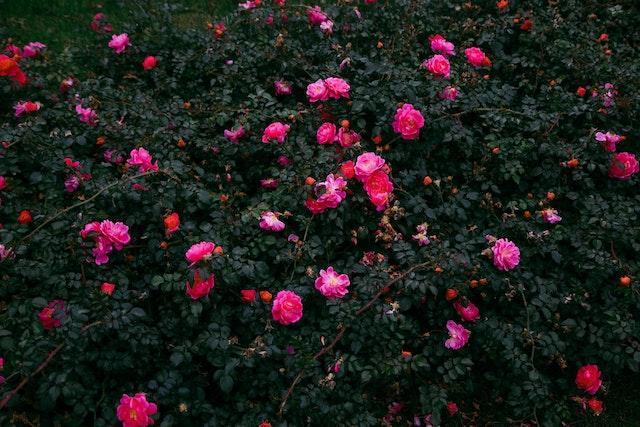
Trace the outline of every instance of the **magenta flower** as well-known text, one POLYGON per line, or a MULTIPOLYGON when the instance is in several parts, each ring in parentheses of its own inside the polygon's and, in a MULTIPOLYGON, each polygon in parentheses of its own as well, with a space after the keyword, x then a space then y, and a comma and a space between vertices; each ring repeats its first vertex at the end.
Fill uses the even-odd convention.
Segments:
POLYGON ((152 162, 152 157, 149 153, 145 148, 139 148, 131 150, 129 159, 127 160, 127 164, 139 167, 139 172, 142 173, 149 171, 158 171, 158 164, 157 160, 153 165, 152 162))
POLYGON ((208 260, 212 255, 216 249, 216 245, 212 242, 203 241, 196 244, 192 245, 185 255, 188 262, 192 265, 202 260, 208 260))
POLYGON ((440 98, 446 100, 450 101, 454 101, 458 96, 459 95, 459 91, 456 87, 452 86, 445 86, 439 94, 440 98))
POLYGON ((40 110, 42 106, 41 102, 24 101, 20 101, 15 104, 13 108, 14 108, 14 116, 17 117, 40 110))
POLYGON ((123 249, 125 245, 130 242, 130 236, 128 232, 128 226, 121 222, 113 222, 109 220, 99 222, 96 221, 86 224, 80 234, 83 240, 92 234, 95 245, 92 251, 96 265, 106 264, 109 260, 108 254, 115 250, 119 251, 123 249))
POLYGON ((450 78, 450 65, 449 61, 445 56, 437 54, 427 60, 424 61, 421 65, 422 68, 426 68, 430 73, 437 77, 450 78))
POLYGON ((274 82, 274 86, 276 95, 290 95, 292 92, 292 85, 288 82, 284 80, 278 80, 274 82))
POLYGON ((327 15, 321 10, 320 6, 315 6, 307 9, 307 15, 310 25, 319 25, 328 19, 327 15))
POLYGON ((337 99, 344 98, 349 99, 350 85, 346 81, 341 78, 335 77, 329 77, 324 80, 328 93, 329 98, 337 99))
POLYGON ((48 330, 60 327, 64 318, 66 313, 65 309, 65 305, 64 301, 60 300, 53 300, 48 303, 48 305, 41 310, 38 315, 39 320, 45 330, 48 330))
POLYGON ((147 401, 145 393, 136 393, 135 396, 131 397, 124 393, 119 402, 116 412, 118 420, 122 422, 122 427, 145 427, 154 424, 154 420, 150 416, 155 414, 157 412, 157 408, 156 404, 147 401))
POLYGON ((358 156, 355 166, 355 176, 359 181, 364 183, 370 175, 383 167, 386 161, 383 158, 372 152, 368 152, 358 156))
POLYGON ((513 242, 507 239, 503 238, 496 240, 491 249, 493 254, 493 265, 502 271, 506 271, 514 269, 520 263, 520 250, 513 242))
POLYGON ((75 109, 79 119, 81 122, 89 124, 91 126, 95 126, 97 122, 97 113, 91 108, 83 108, 81 104, 77 104, 75 109))
POLYGON ((595 140, 601 143, 605 151, 610 152, 615 152, 617 143, 623 141, 625 137, 609 132, 605 133, 597 132, 595 136, 595 140))
POLYGON ((245 135, 245 131, 243 127, 241 125, 240 127, 234 130, 224 130, 224 137, 228 139, 231 143, 237 144, 239 139, 243 137, 245 135))
POLYGON ((273 122, 265 128, 262 138, 262 143, 268 143, 272 141, 276 141, 281 144, 285 142, 284 141, 291 126, 278 122, 273 122))
POLYGON ((42 50, 46 48, 46 45, 40 42, 31 42, 29 43, 23 47, 22 54, 23 57, 28 58, 36 56, 41 53, 42 50))
POLYGON ((543 220, 544 221, 551 224, 555 224, 561 221, 563 219, 557 214, 557 210, 549 208, 549 209, 542 210, 541 213, 543 220))
POLYGON ((612 159, 609 168, 609 177, 622 180, 627 180, 640 171, 639 163, 634 154, 626 152, 615 153, 612 159))
POLYGON ((289 325, 297 322, 302 318, 303 312, 303 308, 302 299, 295 292, 284 290, 278 292, 273 302, 272 311, 272 316, 274 320, 283 325, 289 325))
POLYGON ((491 66, 491 61, 481 49, 477 47, 473 47, 465 49, 465 55, 469 63, 475 67, 491 66))
POLYGON ((329 99, 329 91, 325 83, 321 78, 315 82, 308 85, 306 90, 306 94, 310 103, 314 103, 320 101, 325 101, 329 99))
POLYGON ((430 45, 431 50, 435 53, 447 56, 455 55, 453 43, 449 42, 440 34, 437 34, 429 37, 430 45))
POLYGON ((213 273, 209 275, 209 276, 206 280, 202 280, 199 271, 195 271, 194 276, 194 282, 191 286, 188 280, 186 283, 186 294, 190 296, 194 300, 207 296, 214 287, 215 285, 215 277, 213 273))
POLYGON ((333 123, 325 122, 317 129, 316 136, 317 141, 319 145, 332 144, 336 141, 337 137, 337 132, 336 127, 333 123))
POLYGON ((325 181, 317 183, 315 186, 316 195, 318 195, 317 202, 322 204, 326 208, 336 208, 342 200, 346 199, 346 194, 345 190, 347 185, 347 181, 344 178, 331 174, 326 177, 325 181))
POLYGON ((413 140, 419 137, 420 130, 424 125, 425 122, 423 117, 419 110, 415 109, 412 104, 405 103, 402 107, 397 109, 392 126, 393 130, 397 133, 401 135, 402 139, 407 140, 413 140))
POLYGON ((127 33, 123 33, 119 35, 112 35, 112 39, 109 41, 108 46, 114 50, 116 54, 120 54, 124 52, 127 46, 131 45, 128 34, 127 33))
POLYGON ((357 143, 361 140, 361 136, 356 132, 347 128, 341 127, 338 132, 337 137, 338 142, 341 147, 347 148, 352 146, 357 143))
POLYGON ((262 212, 260 219, 259 225, 261 229, 266 230, 274 231, 278 232, 283 230, 285 227, 284 223, 278 219, 278 215, 271 211, 262 212))
POLYGON ((472 322, 477 320, 480 316, 480 312, 477 306, 476 306, 470 301, 465 308, 458 300, 454 304, 454 308, 464 321, 472 322))
POLYGON ((449 333, 449 338, 445 342, 445 347, 449 349, 458 350, 466 345, 470 336, 470 331, 466 329, 461 325, 451 320, 446 322, 446 327, 449 333))
POLYGON ((321 294, 329 299, 342 298, 348 293, 348 287, 350 283, 349 277, 345 274, 337 273, 331 266, 324 270, 320 270, 319 276, 315 281, 315 287, 321 294))

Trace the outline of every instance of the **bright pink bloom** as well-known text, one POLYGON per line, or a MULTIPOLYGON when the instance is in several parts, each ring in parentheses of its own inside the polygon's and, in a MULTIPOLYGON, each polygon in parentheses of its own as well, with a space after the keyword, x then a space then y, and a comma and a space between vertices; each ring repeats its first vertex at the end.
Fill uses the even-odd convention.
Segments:
POLYGON ((215 277, 213 273, 209 275, 209 276, 206 280, 202 280, 199 271, 195 270, 193 281, 195 282, 191 286, 188 280, 186 283, 186 294, 190 296, 194 300, 207 296, 213 288, 215 284, 215 277))
POLYGON ((273 122, 265 128, 262 138, 262 143, 268 143, 274 140, 281 144, 283 143, 290 128, 290 126, 279 122, 273 122))
POLYGON ((119 402, 116 412, 118 420, 122 422, 122 427, 145 427, 154 424, 154 420, 150 416, 155 414, 157 412, 157 408, 156 404, 147 401, 145 393, 136 393, 135 396, 131 397, 124 393, 119 402))
POLYGON ((48 305, 41 310, 38 315, 39 320, 45 330, 49 330, 55 328, 61 327, 61 322, 65 315, 65 306, 64 301, 60 300, 53 300, 48 303, 48 305))
POLYGON ((402 139, 407 140, 413 140, 419 137, 420 130, 424 125, 424 119, 420 111, 415 109, 412 104, 405 103, 402 107, 397 109, 392 125, 393 129, 396 133, 401 134, 402 139))
POLYGON ((24 46, 22 51, 22 55, 24 58, 28 58, 33 57, 41 53, 42 50, 46 48, 46 45, 40 42, 31 42, 24 46))
POLYGON ((346 192, 343 190, 346 189, 347 183, 342 177, 337 177, 332 174, 329 174, 324 182, 320 182, 316 184, 315 189, 316 194, 319 195, 317 202, 322 204, 327 208, 336 208, 342 200, 346 199, 346 192))
POLYGON ((332 34, 333 32, 333 28, 334 24, 332 20, 328 19, 321 23, 319 27, 323 33, 328 34, 332 34))
POLYGON ((452 86, 445 86, 439 94, 440 98, 445 100, 454 101, 457 97, 459 95, 459 91, 456 87, 452 86))
POLYGON ((455 415, 458 411, 459 410, 457 404, 454 402, 448 402, 447 405, 447 410, 450 416, 451 416, 455 415))
POLYGON ((388 204, 390 196, 394 187, 387 174, 382 170, 377 170, 369 176, 364 184, 364 188, 371 201, 376 207, 378 211, 384 210, 388 204))
POLYGON ((350 85, 346 81, 341 78, 334 77, 330 77, 323 80, 328 90, 328 96, 334 99, 349 98, 350 85))
POLYGON ((65 191, 69 193, 73 193, 74 192, 79 188, 80 184, 80 179, 75 175, 70 175, 65 179, 64 183, 65 191))
POLYGON ((320 6, 316 6, 307 9, 307 15, 310 25, 319 25, 328 19, 326 14, 321 10, 320 6))
POLYGON ((487 66, 487 67, 491 66, 491 62, 484 52, 480 48, 472 47, 465 49, 465 54, 468 61, 472 66, 478 67, 487 66))
POLYGON ((458 350, 467 344, 470 335, 470 331, 466 329, 461 325, 451 320, 446 322, 446 327, 449 333, 449 338, 445 342, 445 347, 454 350, 458 350))
POLYGON ((323 80, 320 79, 315 82, 308 85, 306 90, 306 94, 310 103, 321 101, 325 101, 329 99, 329 90, 323 80))
POLYGON ((80 234, 83 239, 88 237, 89 234, 94 234, 93 238, 95 245, 92 251, 96 265, 106 264, 109 260, 108 254, 115 248, 117 250, 122 250, 124 246, 129 243, 130 239, 128 232, 128 226, 120 222, 113 223, 112 221, 106 220, 101 222, 96 221, 86 224, 80 234))
POLYGON ((243 3, 239 3, 238 6, 242 9, 246 10, 250 10, 255 8, 260 5, 261 1, 262 0, 247 0, 247 1, 243 3))
POLYGON ((139 172, 142 173, 149 171, 158 171, 158 164, 157 160, 153 165, 152 162, 152 157, 146 149, 141 147, 136 149, 131 150, 129 159, 127 160, 127 164, 139 167, 139 172))
POLYGON ((259 225, 261 229, 266 230, 274 231, 278 232, 283 230, 285 228, 285 224, 279 220, 277 214, 271 211, 262 212, 260 219, 259 225))
POLYGON ((224 135, 230 142, 234 143, 238 143, 238 140, 245 135, 245 131, 243 127, 241 126, 235 130, 224 130, 224 135))
POLYGON ((157 58, 154 56, 148 56, 143 60, 142 65, 143 69, 147 71, 151 70, 156 67, 157 63, 157 58))
POLYGON ((274 320, 283 325, 289 325, 297 322, 302 318, 303 312, 303 306, 301 298, 295 293, 291 291, 284 290, 278 292, 278 293, 273 301, 272 312, 272 316, 274 320))
POLYGON ((507 239, 502 238, 497 240, 491 248, 493 255, 493 265, 502 271, 506 271, 514 269, 520 263, 520 250, 513 242, 507 239))
POLYGON ((357 143, 361 140, 361 136, 356 132, 347 128, 341 127, 338 132, 337 139, 341 147, 347 148, 352 146, 357 143))
POLYGON ((280 155, 277 160, 278 164, 282 167, 284 168, 292 164, 293 162, 287 156, 281 155, 280 155))
POLYGON ((275 179, 271 178, 267 178, 269 179, 261 179, 260 182, 261 187, 265 188, 266 189, 275 189, 279 186, 279 181, 275 179))
POLYGON ((621 136, 614 133, 608 132, 606 134, 601 132, 597 132, 595 136, 595 140, 601 143, 606 152, 616 152, 616 144, 624 140, 624 137, 621 136))
POLYGON ((192 245, 185 255, 186 259, 190 262, 190 266, 202 260, 208 260, 212 255, 217 246, 212 242, 203 241, 196 244, 192 245))
POLYGON ((14 105, 15 117, 19 117, 25 114, 31 113, 40 110, 42 105, 40 102, 24 101, 20 101, 14 105))
POLYGON ((445 56, 437 54, 422 63, 421 67, 425 68, 432 74, 437 77, 450 78, 450 64, 448 60, 445 56))
POLYGON ((355 166, 355 176, 359 181, 364 183, 371 174, 383 168, 385 161, 383 158, 372 152, 368 152, 360 155, 357 158, 355 166))
POLYGON ((75 109, 77 114, 80 121, 88 124, 91 126, 95 126, 97 122, 97 113, 91 108, 83 108, 81 104, 77 104, 75 109))
POLYGON ((544 221, 551 224, 555 224, 561 221, 563 219, 557 214, 557 210, 549 208, 541 211, 541 214, 544 221))
POLYGON ((5 189, 7 185, 6 182, 6 178, 4 176, 0 176, 0 190, 1 190, 5 189))
POLYGON ((615 153, 612 159, 609 168, 609 177, 622 180, 627 180, 640 171, 639 164, 634 154, 626 152, 615 153))
POLYGON ((325 122, 318 129, 316 133, 316 137, 318 144, 322 145, 327 144, 332 144, 337 138, 336 127, 333 123, 325 122))
POLYGON ((116 285, 112 283, 106 282, 105 282, 101 284, 100 291, 103 294, 111 296, 113 293, 115 289, 116 285))
POLYGON ((288 82, 283 80, 278 80, 274 82, 275 91, 276 95, 290 95, 292 92, 292 87, 291 83, 288 82))
POLYGON ((435 53, 447 56, 455 55, 453 43, 449 42, 440 34, 434 35, 429 37, 431 50, 435 53))
POLYGON ((130 46, 131 44, 127 33, 123 33, 119 35, 112 35, 112 39, 109 41, 108 46, 114 50, 116 54, 120 54, 124 52, 127 46, 130 46))
POLYGON ((576 386, 590 394, 594 395, 600 388, 602 384, 601 373, 597 365, 593 364, 591 365, 587 365, 580 367, 577 373, 575 380, 576 386))
POLYGON ((319 276, 315 281, 315 287, 321 294, 329 299, 342 298, 347 294, 350 283, 349 277, 345 274, 339 274, 330 266, 326 270, 320 269, 319 276))
POLYGON ((465 308, 458 300, 454 304, 454 308, 464 321, 472 322, 477 320, 480 316, 480 312, 477 306, 470 302, 465 308))
POLYGON ((124 246, 130 242, 130 237, 128 231, 128 226, 121 222, 117 222, 115 223, 109 220, 105 220, 100 223, 100 233, 111 241, 114 246, 116 250, 122 250, 124 246))

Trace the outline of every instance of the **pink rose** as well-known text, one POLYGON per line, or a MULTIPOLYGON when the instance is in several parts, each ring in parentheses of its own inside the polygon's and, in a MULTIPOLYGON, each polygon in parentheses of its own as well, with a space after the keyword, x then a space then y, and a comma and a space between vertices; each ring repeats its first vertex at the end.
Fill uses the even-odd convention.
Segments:
POLYGON ((329 77, 324 80, 325 85, 327 88, 329 93, 328 94, 329 97, 334 99, 345 98, 349 99, 349 93, 350 87, 348 83, 344 80, 340 78, 334 77, 329 77))
POLYGON ((503 238, 496 240, 491 249, 493 254, 493 265, 502 271, 506 271, 514 269, 520 263, 520 250, 515 244, 507 239, 503 238))
POLYGON ((237 144, 239 139, 245 135, 245 131, 243 127, 241 125, 240 127, 234 130, 230 130, 226 129, 224 131, 224 136, 231 142, 235 144, 237 144))
POLYGON ((320 6, 316 6, 307 9, 307 15, 310 25, 319 25, 328 19, 325 13, 321 10, 320 6))
POLYGON ((138 166, 140 173, 144 173, 148 171, 158 171, 158 164, 157 160, 153 165, 152 162, 152 157, 149 153, 145 148, 139 148, 131 150, 129 159, 127 160, 127 164, 134 166, 138 166))
POLYGON ((122 422, 122 427, 145 427, 154 424, 154 420, 150 416, 155 414, 157 412, 157 408, 156 404, 147 401, 145 393, 138 393, 131 397, 124 393, 119 402, 116 412, 118 420, 122 422))
POLYGON ((77 104, 75 108, 77 114, 80 121, 88 124, 91 126, 95 126, 97 122, 97 114, 94 109, 88 108, 83 108, 81 104, 77 104))
POLYGON ((5 189, 7 185, 6 182, 6 178, 4 176, 0 176, 0 190, 1 190, 5 189))
POLYGON ((441 99, 452 101, 456 99, 459 94, 459 92, 457 88, 452 86, 445 86, 447 87, 443 88, 439 95, 441 99))
POLYGON ((269 211, 262 213, 260 219, 259 225, 261 229, 273 231, 277 232, 282 231, 285 227, 284 223, 278 219, 278 215, 276 213, 269 211))
POLYGON ((315 82, 308 85, 306 90, 306 94, 310 103, 321 101, 325 101, 329 99, 329 91, 325 83, 321 78, 315 82))
POLYGON ((272 311, 272 316, 274 320, 283 325, 289 325, 297 322, 302 318, 303 312, 303 306, 301 298, 295 293, 291 291, 284 290, 278 292, 273 302, 272 311))
POLYGON ((265 128, 262 138, 262 143, 268 143, 274 140, 281 144, 283 143, 290 128, 290 126, 279 122, 273 122, 265 128))
POLYGON ((454 55, 454 47, 453 43, 449 42, 440 34, 434 35, 429 37, 431 50, 436 53, 448 56, 454 55))
POLYGON ((478 67, 487 66, 487 67, 491 66, 491 62, 484 52, 480 48, 472 47, 465 49, 465 54, 468 61, 472 66, 478 67))
POLYGON ((357 132, 341 127, 338 132, 337 139, 340 146, 345 148, 350 147, 359 142, 361 139, 360 135, 357 132))
POLYGON ((333 123, 325 122, 317 129, 316 136, 318 144, 323 145, 328 144, 332 144, 337 138, 336 131, 336 127, 333 123))
POLYGON ((105 220, 100 223, 100 232, 113 243, 114 247, 118 250, 122 250, 123 247, 130 242, 130 236, 128 232, 129 229, 128 226, 121 222, 117 222, 115 223, 109 220, 105 220))
POLYGON ((24 101, 20 101, 14 105, 14 116, 19 117, 25 114, 34 112, 40 110, 42 105, 40 102, 24 101))
POLYGON ((205 280, 201 279, 199 271, 196 270, 194 274, 194 282, 191 286, 188 280, 186 283, 186 294, 190 296, 192 300, 196 300, 203 297, 207 296, 213 288, 215 284, 215 277, 213 273, 205 280))
POLYGON ((470 302, 469 302, 467 306, 465 307, 458 301, 454 303, 454 308, 464 321, 472 322, 477 320, 480 316, 480 312, 477 306, 470 302))
POLYGON ((623 141, 625 138, 621 136, 614 133, 608 132, 606 134, 601 132, 597 132, 595 136, 595 140, 601 143, 605 151, 610 152, 616 152, 616 143, 623 141))
POLYGON ((372 152, 368 152, 363 154, 362 154, 356 159, 355 170, 355 176, 359 181, 364 183, 370 175, 383 167, 386 161, 383 158, 372 152))
POLYGON ((420 67, 426 68, 429 72, 435 76, 439 77, 450 78, 450 64, 447 58, 442 55, 437 54, 422 63, 420 67))
POLYGON ((558 214, 557 210, 549 208, 549 209, 542 210, 541 213, 543 220, 544 221, 551 224, 555 224, 561 221, 563 219, 558 214))
POLYGON ((609 168, 609 177, 622 180, 627 180, 640 171, 639 164, 634 154, 626 152, 615 153, 612 159, 609 168))
POLYGON ((154 56, 148 56, 143 60, 142 65, 143 69, 147 71, 151 70, 156 67, 157 63, 157 58, 154 56))
POLYGON ((348 292, 348 287, 350 283, 349 277, 345 274, 339 274, 331 266, 324 270, 320 270, 319 276, 315 281, 315 287, 321 294, 329 299, 343 298, 348 292))
POLYGON ((376 207, 378 211, 384 210, 388 203, 389 197, 393 190, 393 184, 385 172, 381 170, 377 170, 368 177, 364 185, 364 188, 371 201, 376 207))
POLYGON ((106 282, 105 282, 101 284, 100 291, 103 294, 111 296, 113 293, 115 289, 116 285, 112 283, 106 282))
POLYGON ((413 140, 419 137, 420 130, 424 125, 424 119, 420 111, 416 110, 411 104, 405 103, 402 107, 397 109, 392 126, 393 130, 397 133, 401 134, 402 139, 407 140, 413 140))
POLYGON ((210 258, 216 249, 216 245, 212 242, 203 241, 196 244, 192 245, 185 255, 188 262, 192 265, 202 260, 206 260, 210 258))
POLYGON ((324 182, 317 183, 315 187, 316 194, 319 194, 317 201, 327 208, 336 208, 342 200, 346 199, 346 194, 345 190, 348 183, 341 177, 337 177, 330 173, 326 178, 324 182))
POLYGON ((286 81, 282 80, 278 80, 274 82, 274 86, 276 95, 290 95, 292 92, 292 87, 290 83, 286 81))
POLYGON ((112 39, 109 41, 108 46, 114 50, 116 54, 120 54, 124 52, 127 46, 130 46, 131 44, 127 33, 123 33, 119 35, 112 35, 112 39))
POLYGON ((445 347, 454 350, 458 350, 463 347, 467 343, 470 336, 470 331, 466 329, 461 325, 451 320, 446 322, 446 327, 449 333, 449 338, 445 342, 445 347))
POLYGON ((47 330, 60 327, 62 319, 65 317, 65 305, 64 301, 60 300, 53 300, 48 303, 48 305, 41 310, 38 315, 38 318, 44 329, 47 330))

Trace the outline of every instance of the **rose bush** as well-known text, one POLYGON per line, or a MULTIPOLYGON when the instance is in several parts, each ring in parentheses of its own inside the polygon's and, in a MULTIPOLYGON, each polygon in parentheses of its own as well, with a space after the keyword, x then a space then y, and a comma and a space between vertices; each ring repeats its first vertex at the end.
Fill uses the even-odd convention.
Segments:
POLYGON ((305 5, 251 0, 222 21, 187 30, 174 24, 174 7, 141 3, 129 25, 114 29, 104 14, 87 14, 87 31, 95 31, 95 44, 58 51, 15 39, 0 57, 0 142, 0 275, 0 419, 4 424, 16 416, 47 425, 359 425, 451 425, 514 421, 556 426, 606 412, 607 392, 617 379, 638 371, 640 360, 638 182, 638 80, 637 37, 640 20, 632 1, 497 2, 351 1, 305 5))

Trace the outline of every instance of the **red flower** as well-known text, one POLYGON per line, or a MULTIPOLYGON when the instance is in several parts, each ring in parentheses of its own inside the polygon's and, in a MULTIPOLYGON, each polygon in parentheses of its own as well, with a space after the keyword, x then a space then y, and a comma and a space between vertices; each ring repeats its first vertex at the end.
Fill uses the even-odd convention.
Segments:
POLYGON ((213 273, 205 280, 201 279, 199 271, 194 272, 194 282, 192 287, 188 280, 186 283, 186 293, 194 300, 201 298, 208 295, 213 288, 215 284, 215 278, 213 273))
POLYGON ((447 405, 447 410, 451 416, 455 415, 458 411, 458 407, 456 403, 454 402, 448 402, 447 405))
POLYGON ((29 210, 22 210, 19 214, 18 218, 17 219, 18 223, 23 224, 23 225, 32 222, 32 218, 31 214, 29 210))
POLYGON ((103 283, 102 284, 100 290, 101 293, 111 296, 113 293, 115 289, 116 285, 111 283, 105 282, 103 283))
POLYGON ((586 93, 586 88, 585 88, 581 86, 577 88, 576 93, 579 97, 584 97, 586 93))
POLYGON ((445 294, 445 299, 448 301, 450 301, 456 298, 458 294, 457 290, 453 289, 450 288, 449 290, 448 288, 445 294))
POLYGON ((340 166, 340 174, 341 174, 347 179, 352 179, 355 175, 355 173, 354 162, 350 160, 344 163, 340 166))
POLYGON ((256 297, 256 290, 252 289, 245 289, 240 291, 242 300, 243 302, 250 303, 254 301, 256 297))
POLYGON ((166 235, 169 236, 178 230, 180 225, 180 219, 178 213, 174 212, 164 217, 163 222, 164 222, 165 230, 166 235))
POLYGON ((39 312, 38 317, 41 323, 45 330, 49 330, 61 326, 61 321, 64 316, 65 306, 64 301, 60 300, 53 300, 45 307, 39 312))
POLYGON ((599 415, 603 412, 604 408, 603 407, 603 402, 594 397, 588 401, 588 404, 589 408, 593 411, 594 415, 598 416, 599 415))
POLYGON ((586 365, 579 368, 576 377, 575 382, 578 388, 583 390, 590 394, 594 394, 598 391, 602 384, 600 377, 601 373, 597 365, 586 365))
POLYGON ((525 19, 524 23, 520 26, 520 29, 524 31, 528 31, 532 29, 533 25, 533 21, 530 19, 525 19))
POLYGON ((157 63, 157 58, 154 56, 148 56, 142 61, 142 66, 144 70, 148 71, 156 67, 157 63))
POLYGON ((0 76, 4 76, 9 77, 15 82, 22 86, 26 84, 26 76, 20 68, 15 60, 5 55, 0 54, 0 76))

